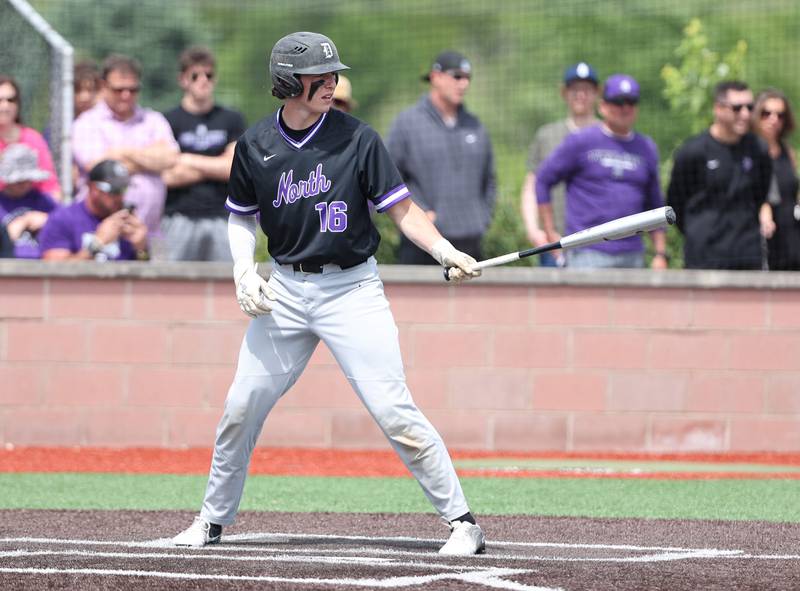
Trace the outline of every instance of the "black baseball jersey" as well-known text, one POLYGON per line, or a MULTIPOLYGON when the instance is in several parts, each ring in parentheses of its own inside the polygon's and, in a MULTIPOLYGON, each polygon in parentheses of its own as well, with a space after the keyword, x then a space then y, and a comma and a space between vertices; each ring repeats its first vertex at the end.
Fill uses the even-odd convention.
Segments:
POLYGON ((678 226, 684 235, 685 267, 690 268, 744 269, 759 269, 761 265, 761 245, 758 212, 760 206, 766 200, 771 178, 772 164, 765 144, 750 132, 738 143, 730 146, 713 139, 708 130, 688 140, 676 153, 668 193, 668 202, 675 210, 678 226))
POLYGON ((409 192, 377 133, 370 126, 347 114, 334 109, 324 114, 302 139, 295 140, 281 127, 280 110, 247 130, 237 143, 229 184, 228 210, 239 215, 260 214, 260 225, 267 237, 270 254, 278 264, 307 263, 350 266, 363 261, 376 252, 381 237, 371 220, 369 202, 381 213, 409 196, 409 192))

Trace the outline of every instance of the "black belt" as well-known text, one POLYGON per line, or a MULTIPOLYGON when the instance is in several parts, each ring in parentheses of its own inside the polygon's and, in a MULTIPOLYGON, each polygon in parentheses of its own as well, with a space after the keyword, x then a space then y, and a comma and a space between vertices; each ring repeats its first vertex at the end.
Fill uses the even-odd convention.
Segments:
MULTIPOLYGON (((323 272, 323 268, 325 264, 309 263, 302 262, 300 263, 292 263, 292 267, 295 272, 299 272, 315 274, 319 274, 323 272)), ((348 265, 339 265, 342 270, 349 269, 364 263, 367 259, 348 265)))

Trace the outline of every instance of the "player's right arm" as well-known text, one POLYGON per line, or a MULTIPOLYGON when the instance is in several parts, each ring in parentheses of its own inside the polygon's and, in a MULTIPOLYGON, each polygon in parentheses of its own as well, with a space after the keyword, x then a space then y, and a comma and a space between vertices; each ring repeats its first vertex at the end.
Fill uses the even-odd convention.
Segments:
POLYGON ((229 182, 229 195, 225 206, 230 212, 228 224, 229 243, 234 264, 233 271, 237 300, 243 312, 253 318, 260 315, 269 314, 272 309, 270 302, 277 298, 264 279, 259 275, 254 257, 256 239, 258 204, 249 168, 246 140, 242 139, 236 144, 229 182))

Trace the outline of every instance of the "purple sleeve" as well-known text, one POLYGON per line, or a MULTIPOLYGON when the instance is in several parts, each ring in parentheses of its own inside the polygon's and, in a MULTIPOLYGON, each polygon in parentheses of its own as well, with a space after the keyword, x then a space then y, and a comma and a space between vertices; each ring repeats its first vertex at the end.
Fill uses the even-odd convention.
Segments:
POLYGON ((41 253, 51 249, 65 249, 71 252, 76 252, 80 249, 74 249, 73 234, 69 226, 69 220, 65 220, 63 215, 59 215, 55 213, 49 216, 47 221, 38 236, 39 245, 41 253))
POLYGON ((572 176, 579 166, 580 146, 578 142, 579 134, 571 134, 545 159, 536 171, 536 179, 535 190, 538 204, 549 203, 551 199, 550 191, 553 186, 565 181, 572 176))

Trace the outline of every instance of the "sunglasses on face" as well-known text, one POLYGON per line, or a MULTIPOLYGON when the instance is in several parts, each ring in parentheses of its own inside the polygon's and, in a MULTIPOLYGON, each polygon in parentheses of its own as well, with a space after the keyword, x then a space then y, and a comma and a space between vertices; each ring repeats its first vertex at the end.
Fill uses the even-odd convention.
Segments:
POLYGON ((760 117, 765 120, 769 118, 774 115, 781 121, 785 121, 786 113, 783 111, 772 111, 764 109, 761 113, 760 117))
POLYGON ((95 184, 99 190, 103 192, 111 195, 117 197, 121 196, 126 192, 127 187, 120 188, 114 189, 110 183, 103 181, 96 181, 95 184))
POLYGON ((457 71, 447 71, 446 73, 451 77, 457 81, 464 79, 471 80, 471 75, 463 72, 457 71))
POLYGON ((741 109, 746 109, 750 112, 752 112, 754 108, 754 103, 749 103, 734 104, 728 103, 721 103, 722 105, 727 107, 731 109, 734 113, 738 114, 743 110, 741 109))
POLYGON ((205 77, 208 81, 213 81, 215 75, 213 71, 195 71, 190 75, 192 82, 197 81, 201 75, 205 77))
POLYGON ((114 93, 120 95, 126 91, 132 94, 136 94, 140 92, 140 86, 120 87, 114 87, 108 86, 109 90, 114 93))
POLYGON ((615 99, 606 101, 616 106, 635 106, 638 104, 638 100, 630 98, 623 98, 619 99, 615 99))

